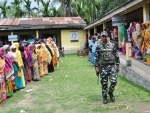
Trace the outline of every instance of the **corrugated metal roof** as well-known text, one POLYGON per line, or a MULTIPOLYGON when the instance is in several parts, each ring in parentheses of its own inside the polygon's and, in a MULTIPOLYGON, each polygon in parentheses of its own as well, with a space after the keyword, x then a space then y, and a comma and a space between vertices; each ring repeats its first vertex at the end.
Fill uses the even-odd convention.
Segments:
POLYGON ((37 26, 41 25, 45 25, 43 26, 48 25, 79 25, 83 24, 86 25, 86 22, 80 17, 41 17, 37 18, 10 18, 0 19, 0 26, 11 26, 26 25, 32 25, 30 26, 35 25, 39 25, 37 26))

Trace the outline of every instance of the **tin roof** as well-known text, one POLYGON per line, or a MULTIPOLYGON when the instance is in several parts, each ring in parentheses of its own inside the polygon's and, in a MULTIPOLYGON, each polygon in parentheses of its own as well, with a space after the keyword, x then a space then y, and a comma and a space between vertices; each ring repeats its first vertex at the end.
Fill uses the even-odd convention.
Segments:
POLYGON ((18 27, 23 27, 26 28, 24 27, 32 28, 34 27, 39 28, 37 27, 42 28, 68 28, 68 27, 71 28, 71 27, 74 28, 84 28, 86 26, 86 22, 80 17, 39 17, 37 18, 10 18, 0 19, 0 29, 5 28, 3 27, 8 28, 12 27, 12 28, 16 27, 20 28, 18 27))

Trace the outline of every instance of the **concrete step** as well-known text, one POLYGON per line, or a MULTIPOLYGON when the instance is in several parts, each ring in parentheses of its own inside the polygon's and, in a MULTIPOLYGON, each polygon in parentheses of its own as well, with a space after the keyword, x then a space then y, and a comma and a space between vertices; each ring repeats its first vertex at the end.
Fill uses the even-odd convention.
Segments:
POLYGON ((119 75, 120 75, 135 83, 136 84, 137 84, 149 90, 150 90, 150 67, 141 62, 136 60, 132 58, 132 66, 126 66, 126 56, 121 54, 120 52, 119 54, 121 66, 120 64, 120 70, 119 75))

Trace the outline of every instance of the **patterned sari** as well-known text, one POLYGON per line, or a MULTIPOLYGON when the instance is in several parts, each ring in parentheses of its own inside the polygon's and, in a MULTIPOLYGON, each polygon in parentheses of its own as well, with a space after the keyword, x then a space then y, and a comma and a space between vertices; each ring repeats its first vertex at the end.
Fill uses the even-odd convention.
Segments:
POLYGON ((21 55, 21 52, 19 50, 19 43, 15 42, 17 43, 13 43, 13 44, 16 48, 16 52, 15 53, 17 57, 18 61, 19 70, 17 80, 20 79, 18 80, 22 82, 20 84, 24 85, 22 87, 23 89, 25 86, 25 80, 23 68, 24 67, 21 55))
POLYGON ((143 43, 146 49, 146 56, 147 54, 146 59, 146 63, 149 67, 150 65, 150 21, 148 21, 146 22, 147 30, 146 28, 145 33, 143 43))
POLYGON ((33 75, 31 70, 32 64, 31 65, 32 59, 32 54, 28 47, 27 46, 24 52, 26 62, 25 66, 27 71, 27 76, 26 74, 27 78, 28 83, 29 82, 33 79, 33 75))
POLYGON ((5 79, 4 72, 5 64, 5 60, 6 59, 2 58, 2 54, 3 56, 5 54, 3 49, 1 47, 0 50, 0 103, 2 103, 5 99, 6 101, 6 94, 7 96, 6 92, 5 79))
POLYGON ((13 95, 13 90, 16 90, 14 89, 13 88, 13 87, 15 84, 14 80, 15 76, 14 78, 14 73, 13 64, 9 56, 7 55, 6 54, 5 61, 5 65, 4 72, 7 82, 6 81, 7 94, 8 98, 9 97, 13 95))
POLYGON ((41 44, 42 48, 42 58, 43 64, 44 74, 47 75, 48 73, 48 63, 49 65, 52 59, 50 54, 45 45, 46 44, 41 44))
POLYGON ((38 66, 40 77, 43 77, 45 75, 43 69, 43 64, 42 55, 42 51, 40 45, 41 47, 41 44, 37 44, 36 46, 36 50, 37 56, 38 66))
POLYGON ((6 54, 5 59, 5 63, 4 74, 6 78, 6 85, 7 93, 7 97, 9 97, 13 95, 13 91, 17 90, 16 89, 15 83, 14 80, 15 76, 14 78, 14 71, 13 64, 11 58, 7 53, 9 46, 10 45, 4 45, 3 47, 5 51, 6 54))
POLYGON ((32 70, 33 76, 33 80, 38 81, 40 78, 38 67, 37 57, 35 53, 33 51, 32 56, 32 70))

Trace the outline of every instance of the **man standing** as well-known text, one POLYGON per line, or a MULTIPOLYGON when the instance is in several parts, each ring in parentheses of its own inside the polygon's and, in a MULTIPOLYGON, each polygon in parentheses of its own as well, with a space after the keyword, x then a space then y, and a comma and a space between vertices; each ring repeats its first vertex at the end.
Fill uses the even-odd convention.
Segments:
POLYGON ((4 46, 3 45, 3 42, 0 38, 0 47, 4 46))
POLYGON ((115 41, 116 42, 116 46, 117 50, 119 49, 118 44, 118 28, 116 26, 113 31, 114 42, 115 41))
POLYGON ((119 58, 115 44, 115 43, 112 42, 107 40, 108 37, 107 36, 106 32, 102 32, 101 35, 101 40, 102 41, 98 42, 96 49, 95 60, 95 67, 96 73, 100 73, 98 75, 100 76, 101 80, 102 89, 103 103, 106 104, 108 103, 107 97, 107 93, 108 93, 110 97, 110 101, 113 102, 115 101, 115 96, 114 98, 113 92, 117 83, 117 77, 116 72, 119 72, 119 66, 120 62, 119 58), (110 82, 111 83, 109 88, 109 92, 108 89, 108 77, 110 82))
POLYGON ((90 46, 92 43, 92 38, 91 37, 93 36, 90 36, 88 42, 89 53, 88 54, 88 61, 92 60, 91 59, 91 54, 92 50, 90 46))
POLYGON ((95 56, 96 48, 97 44, 95 36, 92 37, 92 43, 88 46, 90 46, 92 52, 91 53, 91 60, 90 58, 91 64, 93 64, 94 66, 95 62, 95 56))

